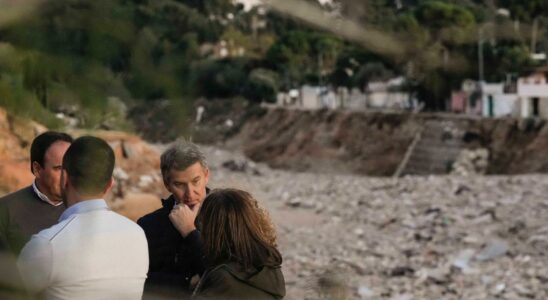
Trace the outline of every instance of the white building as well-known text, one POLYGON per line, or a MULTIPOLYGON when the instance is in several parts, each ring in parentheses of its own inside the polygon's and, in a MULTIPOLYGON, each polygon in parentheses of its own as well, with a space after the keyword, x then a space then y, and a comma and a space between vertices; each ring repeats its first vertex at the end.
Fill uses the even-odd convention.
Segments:
POLYGON ((518 116, 520 111, 518 94, 512 93, 505 93, 505 83, 487 83, 483 82, 481 85, 482 91, 482 115, 485 117, 495 117, 514 116, 518 116))
POLYGON ((496 117, 511 116, 524 118, 535 117, 548 118, 548 67, 539 69, 526 76, 519 77, 513 87, 508 83, 487 83, 483 82, 480 86, 476 81, 470 80, 464 80, 460 91, 453 92, 451 101, 452 111, 473 114, 481 115, 485 117, 496 117), (481 102, 476 100, 481 98, 481 102))
POLYGON ((530 75, 519 78, 517 84, 517 92, 520 102, 520 116, 524 118, 529 117, 539 117, 548 118, 548 68, 542 68, 531 73, 530 75))
POLYGON ((305 85, 301 87, 300 92, 301 107, 307 109, 316 109, 321 107, 320 102, 319 96, 320 92, 320 87, 312 86, 305 85))
POLYGON ((366 98, 368 107, 377 108, 402 109, 410 107, 409 99, 409 95, 403 88, 405 81, 405 77, 399 77, 384 81, 376 81, 368 83, 366 89, 366 98))

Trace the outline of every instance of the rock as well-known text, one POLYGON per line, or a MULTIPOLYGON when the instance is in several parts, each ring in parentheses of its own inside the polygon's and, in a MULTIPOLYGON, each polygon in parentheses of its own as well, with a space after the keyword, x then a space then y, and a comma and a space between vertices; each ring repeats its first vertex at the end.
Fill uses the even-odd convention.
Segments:
POLYGON ((391 297, 390 300, 413 300, 414 298, 415 297, 411 294, 405 293, 407 294, 402 294, 391 297))
POLYGON ((249 172, 254 175, 256 176, 260 176, 262 174, 256 167, 255 163, 252 162, 247 160, 235 160, 231 159, 226 161, 222 163, 222 167, 235 172, 249 172))
POLYGON ((544 233, 541 233, 533 235, 527 240, 527 243, 531 245, 540 252, 545 254, 548 253, 548 232, 544 233))
POLYGON ((375 295, 374 291, 369 288, 366 286, 363 285, 359 287, 357 292, 361 299, 367 299, 374 296, 375 295))
POLYGON ((297 197, 298 198, 293 198, 287 201, 286 204, 287 206, 292 207, 297 207, 301 206, 301 199, 297 197))
POLYGON ((449 280, 449 276, 450 272, 448 268, 442 267, 437 267, 439 268, 429 269, 422 269, 418 272, 417 277, 418 277, 417 282, 422 283, 429 281, 431 281, 436 284, 444 284, 448 282, 449 280))
POLYGON ((131 146, 132 145, 130 145, 122 140, 121 143, 122 153, 123 157, 127 159, 128 158, 132 158, 135 154, 135 152, 131 146))
POLYGON ((364 232, 364 230, 360 228, 355 228, 353 232, 355 235, 360 237, 363 236, 364 232))
POLYGON ((315 204, 314 200, 310 199, 308 199, 301 201, 300 207, 307 209, 314 209, 316 208, 316 204, 315 204))
POLYGON ((154 176, 150 175, 142 175, 139 177, 138 186, 142 188, 143 188, 148 186, 154 182, 154 176))
POLYGON ((516 284, 518 285, 513 286, 513 288, 517 293, 519 295, 523 297, 531 298, 535 298, 535 292, 520 284, 516 284))
POLYGON ((467 149, 462 150, 454 163, 452 167, 452 174, 463 176, 467 176, 471 174, 485 174, 487 170, 489 157, 489 153, 488 149, 481 148, 473 150, 467 149))
POLYGON ((495 239, 488 243, 475 257, 476 260, 481 261, 491 260, 503 255, 508 251, 509 246, 507 242, 503 240, 501 240, 495 239))
POLYGON ((401 266, 393 268, 389 273, 389 276, 395 277, 406 276, 413 276, 415 272, 416 271, 412 268, 408 266, 401 266))
POLYGON ((113 176, 115 179, 124 181, 129 179, 129 175, 121 168, 119 167, 115 167, 113 171, 113 176))
POLYGON ((495 279, 491 276, 485 275, 481 277, 481 282, 485 285, 489 285, 494 282, 495 279))
POLYGON ((492 295, 499 295, 503 293, 504 292, 506 288, 506 284, 504 283, 500 283, 496 285, 490 291, 492 295))
POLYGON ((465 271, 469 269, 470 268, 469 264, 475 253, 475 249, 466 249, 462 251, 461 251, 457 257, 453 260, 452 266, 453 266, 463 271, 465 271))
POLYGON ((246 172, 247 168, 247 163, 246 161, 242 161, 228 160, 229 161, 225 161, 222 165, 223 167, 232 171, 241 172, 246 172))

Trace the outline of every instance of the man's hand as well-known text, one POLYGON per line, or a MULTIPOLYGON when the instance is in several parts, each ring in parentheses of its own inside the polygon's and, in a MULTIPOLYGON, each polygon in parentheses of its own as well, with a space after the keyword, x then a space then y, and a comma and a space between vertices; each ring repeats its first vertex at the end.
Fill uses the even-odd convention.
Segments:
POLYGON ((199 204, 195 205, 192 209, 188 206, 184 204, 175 205, 169 215, 170 220, 175 227, 181 234, 184 238, 196 228, 194 223, 200 206, 199 204))

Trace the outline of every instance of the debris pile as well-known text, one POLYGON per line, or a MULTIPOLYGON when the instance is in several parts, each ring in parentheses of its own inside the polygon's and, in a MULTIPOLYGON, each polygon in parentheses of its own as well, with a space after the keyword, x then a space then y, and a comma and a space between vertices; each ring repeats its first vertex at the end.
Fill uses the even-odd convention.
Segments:
POLYGON ((462 150, 454 163, 452 167, 452 174, 462 176, 482 174, 486 174, 489 162, 489 150, 484 148, 474 149, 475 150, 467 149, 462 150))
MULTIPOLYGON (((544 262, 548 254, 548 196, 548 176, 542 175, 485 177, 476 176, 469 179, 459 176, 406 177, 395 179, 325 174, 297 173, 271 169, 259 164, 263 176, 231 171, 225 168, 215 168, 210 186, 215 187, 232 186, 250 190, 264 206, 268 207, 277 226, 280 246, 284 259, 283 266, 287 284, 288 299, 395 299, 548 299, 548 267, 544 262)), ((215 157, 218 165, 233 155, 210 147, 208 157, 215 157)))

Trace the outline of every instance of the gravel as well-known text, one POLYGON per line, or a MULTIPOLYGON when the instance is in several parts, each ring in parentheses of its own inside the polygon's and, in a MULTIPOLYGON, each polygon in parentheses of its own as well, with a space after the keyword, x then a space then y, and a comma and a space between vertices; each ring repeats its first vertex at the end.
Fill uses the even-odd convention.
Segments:
POLYGON ((498 176, 439 176, 391 178, 381 178, 347 175, 300 173, 271 169, 262 164, 250 162, 241 154, 204 146, 211 170, 210 187, 236 187, 250 191, 269 210, 278 230, 279 244, 284 260, 283 266, 288 299, 548 299, 548 175, 498 176), (222 165, 228 161, 236 161, 240 165, 253 166, 248 168, 227 168, 222 165))

